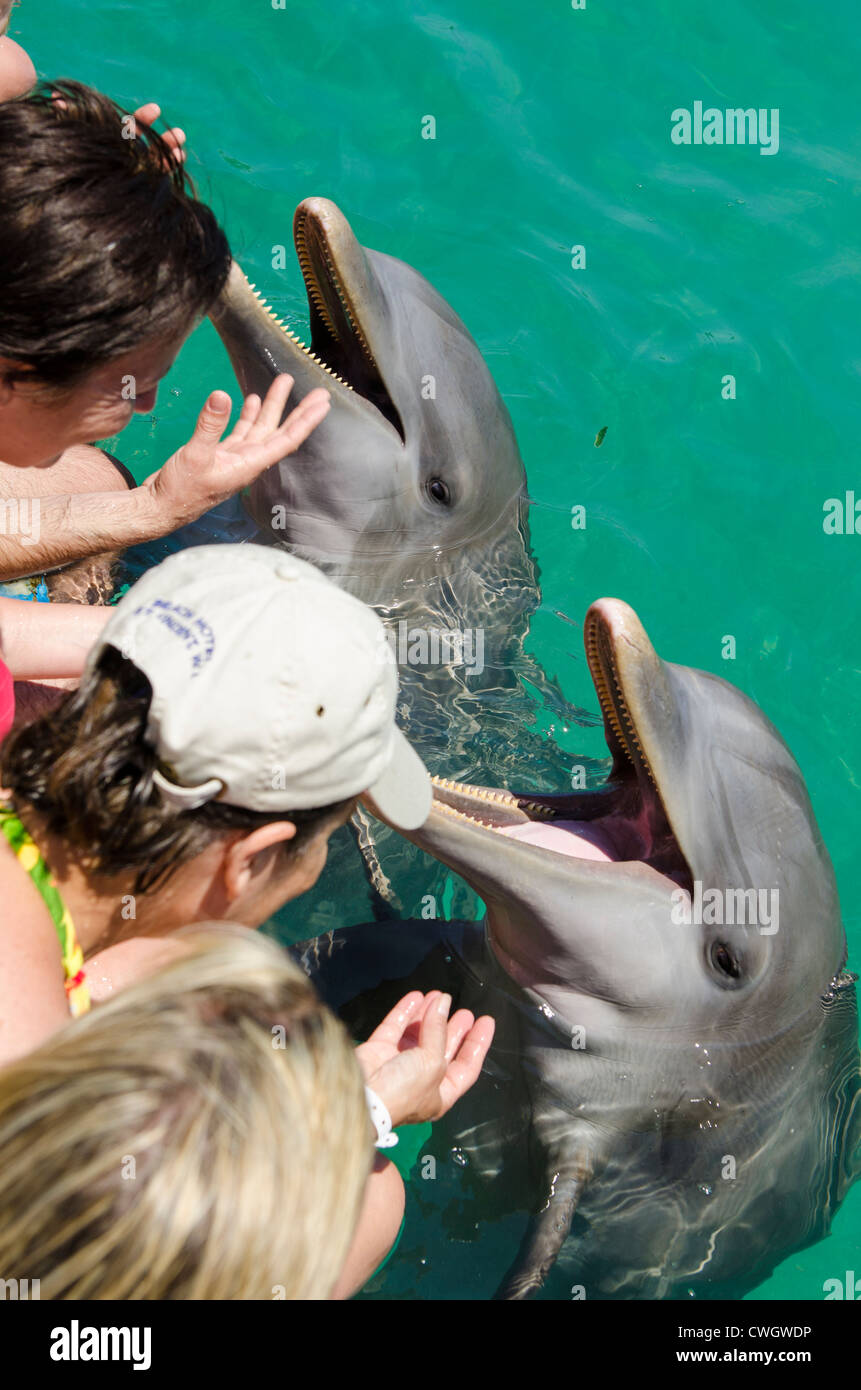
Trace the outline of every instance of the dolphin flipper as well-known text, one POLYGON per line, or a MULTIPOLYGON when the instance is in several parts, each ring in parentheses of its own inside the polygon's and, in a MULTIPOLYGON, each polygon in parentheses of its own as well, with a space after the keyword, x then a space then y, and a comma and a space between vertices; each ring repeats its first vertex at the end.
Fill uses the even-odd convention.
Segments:
POLYGON ((517 1301, 526 1299, 541 1288, 570 1230, 572 1219, 588 1181, 586 1176, 565 1176, 553 1174, 547 1200, 540 1212, 533 1216, 514 1261, 494 1296, 495 1300, 517 1301))
POLYGON ((377 850, 372 827, 373 823, 371 816, 361 807, 357 807, 352 816, 350 822, 356 836, 358 847, 363 859, 370 887, 388 907, 387 916, 403 913, 403 907, 390 880, 383 869, 377 850))
POLYGON ((544 1181, 542 1206, 531 1218, 517 1254, 493 1299, 514 1301, 528 1298, 541 1288, 568 1236, 573 1218, 585 1191, 606 1156, 605 1145, 593 1128, 572 1120, 570 1115, 554 1106, 546 1109, 537 1095, 533 1100, 533 1136, 541 1153, 544 1181))

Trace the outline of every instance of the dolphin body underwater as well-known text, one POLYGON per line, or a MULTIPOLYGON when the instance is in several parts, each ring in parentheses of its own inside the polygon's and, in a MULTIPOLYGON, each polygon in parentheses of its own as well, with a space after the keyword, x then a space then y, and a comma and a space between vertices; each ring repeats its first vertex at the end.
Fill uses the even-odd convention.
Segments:
MULTIPOLYGON (((497 1295, 603 1299, 738 1298, 758 1284, 790 1253, 823 1238, 861 1163, 861 1097, 855 976, 846 971, 846 946, 833 871, 799 769, 775 728, 753 702, 720 678, 659 660, 635 612, 617 600, 600 600, 587 613, 584 632, 588 662, 603 714, 612 768, 602 789, 556 796, 512 793, 437 780, 431 817, 411 838, 463 876, 487 904, 486 921, 378 923, 339 931, 295 949, 323 994, 361 1038, 408 988, 445 988, 454 1004, 497 1017, 497 1034, 479 1085, 433 1130, 448 1126, 437 1149, 467 1156, 453 1219, 464 1229, 464 1198, 497 1189, 510 1208, 535 1211, 497 1295), (753 910, 766 891, 773 909, 766 921, 753 910)), ((467 1261, 448 1246, 443 1297, 456 1297, 467 1261)))
MULTIPOLYGON (((294 376, 293 404, 319 385, 331 391, 332 409, 298 452, 271 468, 252 488, 245 505, 265 537, 320 567, 341 585, 376 609, 387 625, 398 661, 401 690, 399 721, 431 771, 476 781, 499 781, 510 772, 512 720, 517 723, 519 772, 537 785, 570 777, 570 761, 535 728, 536 697, 565 722, 584 719, 523 649, 530 616, 539 603, 538 577, 529 548, 524 469, 509 415, 480 351, 459 317, 421 274, 404 262, 361 246, 342 212, 326 198, 308 198, 298 205, 293 235, 310 307, 310 347, 273 314, 236 264, 212 317, 243 392, 263 394, 277 372, 294 376)), ((415 877, 415 852, 380 828, 388 863, 415 877)))

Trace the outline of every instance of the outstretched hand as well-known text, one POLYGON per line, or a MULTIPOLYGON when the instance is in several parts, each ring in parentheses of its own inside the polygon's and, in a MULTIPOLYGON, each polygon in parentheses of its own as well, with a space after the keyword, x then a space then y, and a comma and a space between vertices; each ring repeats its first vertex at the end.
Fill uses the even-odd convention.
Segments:
POLYGON ((445 1114, 477 1080, 494 1034, 495 1021, 487 1015, 475 1020, 471 1012, 462 1008, 450 1018, 451 997, 436 990, 424 995, 417 990, 403 997, 366 1041, 355 1050, 369 1087, 377 1093, 388 1108, 394 1126, 438 1119, 445 1114))
POLYGON ((275 377, 263 401, 254 394, 245 399, 239 419, 228 437, 221 439, 230 419, 232 403, 226 392, 216 391, 210 396, 201 412, 193 436, 144 484, 153 495, 160 513, 168 513, 178 526, 195 519, 250 484, 270 466, 297 450, 328 412, 331 403, 328 392, 319 388, 311 391, 280 424, 294 380, 288 374, 275 377))

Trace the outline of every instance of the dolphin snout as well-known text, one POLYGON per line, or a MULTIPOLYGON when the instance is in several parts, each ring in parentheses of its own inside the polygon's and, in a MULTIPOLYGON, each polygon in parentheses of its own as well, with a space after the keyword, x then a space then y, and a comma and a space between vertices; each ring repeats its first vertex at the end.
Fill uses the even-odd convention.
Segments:
POLYGON ((620 599, 605 597, 593 602, 587 612, 584 622, 584 633, 588 636, 590 629, 600 626, 606 636, 615 643, 624 642, 639 649, 644 655, 652 653, 654 649, 636 612, 630 605, 620 599))

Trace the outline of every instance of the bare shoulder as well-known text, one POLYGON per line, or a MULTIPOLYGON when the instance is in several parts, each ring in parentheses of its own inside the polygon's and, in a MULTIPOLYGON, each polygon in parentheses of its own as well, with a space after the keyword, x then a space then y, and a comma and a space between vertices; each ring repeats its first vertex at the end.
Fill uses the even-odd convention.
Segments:
POLYGON ((7 37, 0 37, 0 101, 9 100, 25 93, 36 83, 37 76, 33 63, 26 51, 17 43, 7 37))
POLYGON ((94 1003, 103 1002, 115 993, 181 958, 188 953, 190 947, 187 942, 169 936, 165 937, 133 937, 98 952, 87 959, 86 968, 91 998, 94 1003))
POLYGON ((121 462, 102 450, 90 445, 72 446, 58 456, 54 462, 41 467, 18 468, 7 464, 0 464, 0 493, 4 498, 51 497, 97 492, 124 491, 134 486, 134 480, 121 462))

